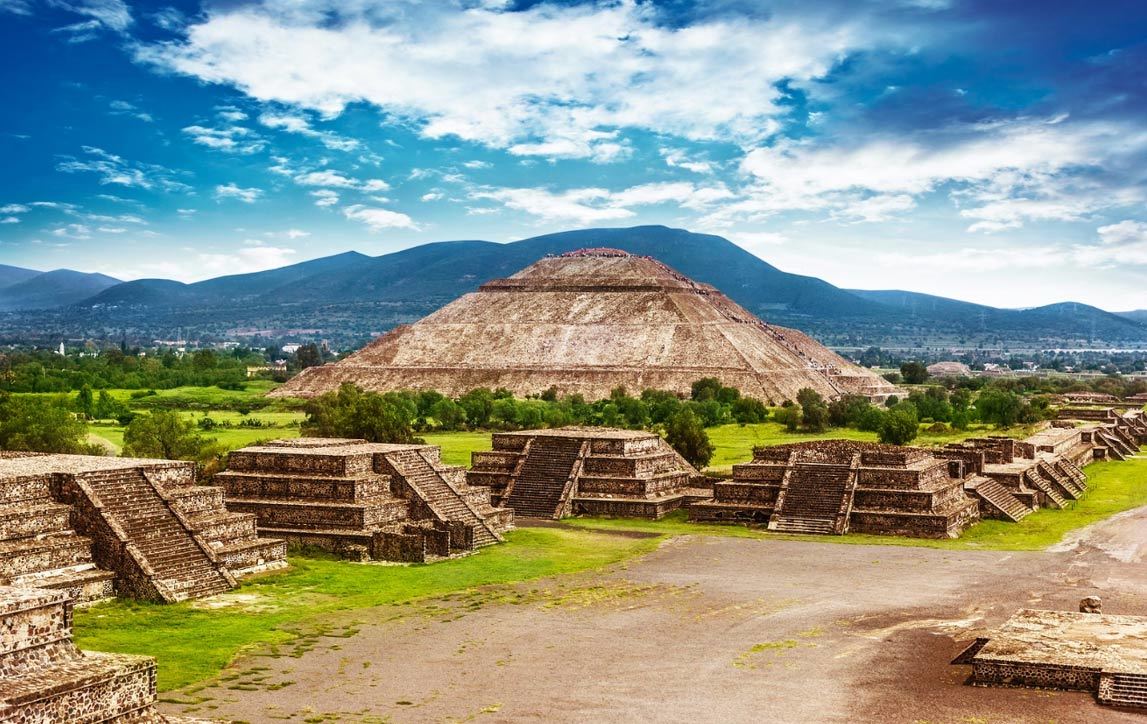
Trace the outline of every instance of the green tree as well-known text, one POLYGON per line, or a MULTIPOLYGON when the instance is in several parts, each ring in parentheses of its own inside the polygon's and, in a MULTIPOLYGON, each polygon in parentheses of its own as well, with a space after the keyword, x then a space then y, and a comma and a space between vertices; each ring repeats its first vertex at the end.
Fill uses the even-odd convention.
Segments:
POLYGON ((299 369, 305 369, 311 367, 318 366, 323 363, 323 357, 322 352, 318 345, 313 343, 308 343, 300 346, 296 351, 295 358, 296 364, 299 369))
POLYGON ((977 412, 982 422, 995 424, 999 427, 1009 427, 1016 424, 1020 417, 1023 406, 1022 398, 1014 392, 993 388, 983 390, 975 404, 977 412))
POLYGON ((829 409, 823 397, 814 389, 805 387, 799 390, 797 396, 797 401, 802 411, 801 423, 808 431, 816 433, 822 432, 827 428, 829 421, 829 409))
POLYGON ((762 401, 749 397, 742 397, 733 402, 731 410, 734 419, 741 425, 752 424, 763 422, 767 420, 769 412, 767 408, 762 401))
POLYGON ((782 406, 774 414, 774 419, 781 424, 790 432, 795 432, 800 425, 803 419, 803 412, 800 406, 795 404, 790 403, 782 406))
POLYGON ((76 400, 76 410, 81 414, 90 419, 96 416, 94 395, 90 385, 84 384, 78 392, 76 400))
POLYGON ((50 398, 15 397, 0 391, 0 449, 7 450, 58 453, 91 453, 96 451, 84 442, 88 427, 74 415, 67 398, 50 398))
POLYGON ((327 393, 309 401, 305 408, 307 417, 302 426, 302 433, 307 436, 361 438, 371 442, 390 443, 413 443, 422 441, 414 435, 413 424, 417 416, 417 404, 413 396, 392 392, 384 394, 363 391, 352 383, 345 383, 336 391, 327 393))
POLYGON ((125 429, 123 453, 127 456, 157 458, 176 460, 202 460, 214 453, 213 445, 214 441, 198 434, 196 423, 172 411, 159 411, 136 416, 125 429))
POLYGON ((872 407, 870 400, 865 395, 850 394, 843 396, 829 404, 829 424, 838 427, 857 427, 865 415, 872 407))
POLYGON ((669 422, 666 429, 666 441, 693 466, 699 469, 705 467, 711 459, 715 450, 699 417, 690 409, 686 407, 680 410, 669 422))
POLYGON ((881 443, 896 445, 906 445, 918 436, 919 422, 915 407, 909 403, 902 403, 886 412, 878 432, 878 437, 881 443))
POLYGON ((900 365, 900 373, 905 383, 910 384, 922 384, 928 379, 929 375, 926 367, 922 362, 914 361, 909 361, 900 365))

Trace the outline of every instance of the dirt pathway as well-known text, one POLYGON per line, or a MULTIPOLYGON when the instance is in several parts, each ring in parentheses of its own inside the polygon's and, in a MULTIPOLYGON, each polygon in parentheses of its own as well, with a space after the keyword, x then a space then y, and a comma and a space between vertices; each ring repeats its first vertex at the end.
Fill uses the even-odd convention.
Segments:
POLYGON ((1073 610, 1081 596, 1101 594, 1108 612, 1147 614, 1147 574, 1139 559, 1147 532, 1147 508, 1107 520, 1055 551, 1028 553, 941 550, 712 537, 678 537, 647 557, 619 569, 496 589, 425 604, 366 611, 340 622, 339 635, 309 639, 294 649, 247 657, 219 684, 185 695, 188 705, 166 705, 167 711, 255 721, 608 721, 953 722, 1142 721, 1141 717, 1100 707, 1086 694, 965 687, 966 668, 947 665, 964 645, 1023 606, 1073 610))

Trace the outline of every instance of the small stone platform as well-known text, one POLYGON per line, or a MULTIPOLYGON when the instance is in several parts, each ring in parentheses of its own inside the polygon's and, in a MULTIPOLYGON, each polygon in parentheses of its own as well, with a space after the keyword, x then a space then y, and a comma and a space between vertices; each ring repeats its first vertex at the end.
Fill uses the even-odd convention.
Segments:
POLYGON ((300 438, 244 448, 231 453, 227 471, 218 475, 229 511, 254 515, 260 533, 301 545, 317 546, 348 558, 422 562, 502 542, 502 533, 513 525, 513 512, 492 506, 489 488, 469 486, 464 469, 442 464, 437 446, 377 444, 355 439, 300 438))
POLYGON ((30 588, 0 587, 0 721, 21 723, 64 722, 83 724, 102 722, 167 722, 153 707, 156 697, 156 666, 154 658, 140 656, 84 652, 77 649, 72 641, 72 603, 66 591, 30 588))
POLYGON ((852 532, 938 538, 958 537, 962 530, 979 519, 978 502, 965 491, 968 473, 962 461, 939 458, 922 449, 838 440, 826 440, 754 449, 754 461, 733 466, 733 480, 715 483, 712 497, 689 506, 690 518, 697 521, 766 524, 770 530, 793 533, 842 534, 852 532))
POLYGON ((1025 609, 1021 609, 989 637, 979 639, 952 663, 972 665, 971 684, 988 686, 1009 686, 1088 691, 1093 692, 1100 703, 1121 706, 1147 708, 1147 617, 1025 609))
POLYGON ((492 451, 472 453, 472 467, 467 476, 469 483, 489 487, 500 504, 510 508, 520 517, 551 519, 577 514, 658 519, 689 502, 709 495, 704 477, 655 433, 608 428, 566 427, 562 428, 499 433, 493 434, 492 451))
POLYGON ((253 516, 230 513, 224 508, 220 489, 196 485, 195 464, 189 462, 76 455, 8 455, 0 457, 0 584, 62 589, 82 603, 118 595, 167 602, 179 601, 220 593, 236 586, 236 576, 285 565, 285 543, 257 537, 253 516))

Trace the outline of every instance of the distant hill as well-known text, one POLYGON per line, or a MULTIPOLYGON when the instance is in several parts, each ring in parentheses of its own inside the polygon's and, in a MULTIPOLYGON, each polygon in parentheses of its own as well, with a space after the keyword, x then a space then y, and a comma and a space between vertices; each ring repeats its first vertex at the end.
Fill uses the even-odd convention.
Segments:
POLYGON ((1132 310, 1134 311, 1122 312, 1117 312, 1116 315, 1138 322, 1147 324, 1147 310, 1132 310))
POLYGON ((848 290, 862 298, 883 304, 919 319, 928 319, 968 333, 989 332, 1014 338, 1021 338, 1032 331, 1053 332, 1066 337, 1111 340, 1147 339, 1147 327, 1143 320, 1117 315, 1089 305, 1073 302, 1067 302, 1021 310, 1003 309, 926 294, 896 290, 871 291, 865 290, 848 290))
POLYGON ((0 310, 30 310, 29 303, 58 305, 49 311, 15 311, 0 318, 0 340, 110 335, 144 340, 186 332, 205 339, 288 336, 329 339, 340 349, 358 345, 397 324, 411 322, 495 278, 507 277, 545 256, 587 247, 611 247, 656 258, 695 280, 711 284, 763 319, 808 331, 827 343, 854 346, 920 346, 926 344, 1014 344, 1041 347, 1087 344, 1147 342, 1147 322, 1131 313, 1120 316, 1086 305, 1071 302, 1026 310, 999 309, 943 297, 897 290, 873 291, 840 289, 818 278, 785 273, 721 237, 658 226, 588 229, 549 234, 504 244, 474 239, 431 243, 376 257, 349 252, 266 271, 221 277, 190 284, 156 278, 119 283, 102 276, 55 272, 44 274, 0 266, 0 310), (60 274, 51 294, 22 295, 19 302, 4 302, 12 287, 2 287, 5 279, 18 279, 11 286, 31 284, 50 274, 60 274))
POLYGON ((121 284, 120 280, 102 274, 92 273, 84 273, 66 269, 60 269, 48 272, 32 272, 31 276, 24 275, 23 280, 0 288, 0 311, 9 311, 51 309, 74 304, 88 298, 110 287, 121 284))
POLYGON ((0 289, 25 281, 38 275, 44 273, 38 271, 12 266, 4 265, 0 265, 0 289))

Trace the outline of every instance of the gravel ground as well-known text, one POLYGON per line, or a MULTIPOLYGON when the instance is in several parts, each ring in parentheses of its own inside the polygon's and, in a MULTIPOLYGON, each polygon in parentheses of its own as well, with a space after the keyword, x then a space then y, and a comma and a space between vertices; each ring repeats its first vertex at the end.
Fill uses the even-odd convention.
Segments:
POLYGON ((711 537, 680 537, 622 568, 496 589, 417 605, 362 611, 294 647, 246 656, 217 685, 175 695, 195 704, 164 704, 166 712, 251 721, 544 721, 1013 722, 1080 722, 1145 721, 1140 715, 1099 706, 1089 694, 966 686, 969 668, 947 664, 972 640, 1023 607, 1075 610, 1083 595, 1101 595, 1105 612, 1147 615, 1147 570, 1141 563, 1147 539, 1147 507, 1115 517, 1072 537, 1052 551, 1034 553, 942 550, 711 537))

